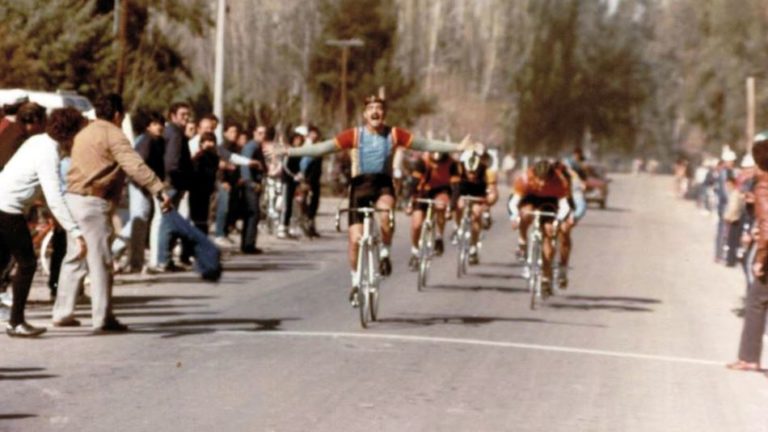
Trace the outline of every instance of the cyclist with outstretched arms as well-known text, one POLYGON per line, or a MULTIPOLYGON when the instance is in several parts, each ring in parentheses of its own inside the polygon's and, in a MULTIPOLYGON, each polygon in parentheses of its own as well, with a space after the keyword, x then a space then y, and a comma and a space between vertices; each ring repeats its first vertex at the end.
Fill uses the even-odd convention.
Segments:
POLYGON ((464 208, 468 205, 466 200, 460 199, 461 195, 483 199, 482 203, 477 201, 471 203, 471 242, 468 259, 469 263, 474 265, 479 263, 479 253, 477 245, 482 227, 482 218, 498 200, 497 175, 496 171, 492 169, 489 163, 490 158, 484 158, 483 155, 473 150, 463 152, 460 159, 459 172, 460 183, 452 198, 453 206, 456 210, 454 214, 457 226, 459 225, 464 208))
MULTIPOLYGON (((508 205, 513 230, 519 229, 519 247, 518 256, 523 257, 526 253, 528 230, 534 219, 532 212, 536 210, 557 213, 557 219, 564 222, 568 217, 572 218, 570 205, 568 201, 570 193, 570 185, 562 170, 558 169, 556 165, 545 159, 537 162, 515 180, 512 193, 508 205)), ((554 254, 551 240, 555 234, 553 222, 555 218, 549 217, 541 217, 544 224, 543 265, 544 276, 542 280, 542 290, 551 292, 552 258, 554 254)), ((560 273, 562 279, 565 275, 565 265, 560 273)))
MULTIPOLYGON (((437 256, 442 255, 444 248, 443 235, 446 219, 445 212, 450 203, 451 199, 457 189, 460 180, 458 163, 446 153, 424 153, 416 163, 411 174, 416 181, 412 183, 411 196, 415 198, 430 199, 436 201, 434 208, 436 221, 435 242, 435 252, 437 256)), ((413 271, 418 266, 419 258, 419 242, 422 227, 427 210, 428 204, 413 201, 405 211, 411 215, 411 238, 412 244, 409 265, 413 271)))
MULTIPOLYGON (((369 96, 364 101, 363 117, 364 125, 343 131, 333 139, 307 146, 289 149, 283 148, 277 149, 276 155, 289 157, 304 156, 318 157, 344 150, 349 150, 352 164, 352 177, 349 199, 350 208, 366 207, 371 206, 379 209, 390 210, 394 208, 395 200, 392 178, 392 158, 397 148, 431 152, 449 153, 474 148, 467 137, 460 144, 416 138, 407 130, 384 124, 386 112, 385 101, 377 96, 369 96)), ((362 235, 362 214, 351 212, 349 218, 349 260, 353 277, 351 299, 360 283, 354 279, 358 250, 358 241, 362 235)), ((380 273, 385 276, 391 273, 390 249, 393 236, 393 229, 388 220, 387 213, 383 213, 380 229, 383 246, 380 251, 380 273)))

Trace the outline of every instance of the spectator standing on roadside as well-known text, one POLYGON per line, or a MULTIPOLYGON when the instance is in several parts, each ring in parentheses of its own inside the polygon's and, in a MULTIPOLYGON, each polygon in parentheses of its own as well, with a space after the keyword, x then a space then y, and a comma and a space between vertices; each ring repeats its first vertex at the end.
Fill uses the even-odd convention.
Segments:
MULTIPOLYGON (((281 222, 277 234, 277 238, 282 239, 290 239, 294 238, 290 231, 290 224, 293 212, 293 207, 296 190, 300 176, 300 165, 301 157, 291 157, 286 160, 282 176, 283 188, 283 207, 281 215, 281 222)), ((290 139, 290 147, 301 147, 304 142, 304 136, 299 133, 294 132, 290 139)))
MULTIPOLYGON (((139 186, 134 183, 129 183, 129 208, 130 214, 129 219, 112 244, 113 259, 118 260, 127 249, 129 253, 127 269, 131 272, 141 271, 144 264, 144 252, 146 248, 150 219, 153 207, 153 198, 139 186)), ((164 178, 164 166, 165 140, 163 136, 164 124, 164 117, 156 112, 148 114, 146 130, 137 138, 134 148, 147 165, 160 178, 164 178)), ((117 266, 121 271, 123 266, 117 266)))
MULTIPOLYGON (((217 150, 216 136, 211 132, 205 132, 200 137, 200 144, 199 148, 192 158, 194 180, 191 185, 189 193, 190 213, 190 218, 194 226, 200 230, 203 234, 208 235, 209 229, 209 225, 208 220, 211 198, 216 188, 216 181, 220 159, 217 150)), ((184 253, 187 254, 191 252, 189 248, 185 248, 184 253)))
MULTIPOLYGON (((300 169, 305 182, 309 190, 309 201, 306 205, 306 209, 305 216, 307 221, 307 225, 304 229, 307 236, 311 238, 320 236, 317 231, 315 221, 320 203, 322 170, 323 166, 323 158, 302 157, 300 163, 300 169)), ((316 126, 310 125, 307 130, 305 145, 310 145, 321 142, 320 131, 316 126)))
POLYGON ((260 167, 241 167, 241 177, 243 181, 243 226, 241 234, 241 252, 245 254, 260 254, 264 252, 257 247, 258 225, 261 214, 260 210, 261 194, 263 190, 264 170, 266 163, 261 147, 263 142, 274 140, 276 130, 272 127, 258 126, 253 131, 253 139, 244 146, 241 152, 242 157, 261 161, 260 167))
POLYGON ((70 234, 66 256, 62 266, 57 297, 53 312, 53 322, 55 326, 79 326, 79 322, 74 316, 79 286, 87 274, 91 278, 92 325, 95 331, 112 332, 126 331, 128 327, 118 321, 112 309, 112 292, 113 280, 111 251, 108 244, 112 233, 111 212, 120 197, 126 173, 130 179, 162 200, 162 209, 170 208, 170 198, 165 194, 162 182, 134 150, 119 126, 124 116, 123 100, 119 95, 111 94, 102 97, 95 103, 97 120, 89 124, 75 136, 71 154, 71 166, 67 176, 68 185, 65 199, 75 221, 79 226, 89 247, 85 259, 81 258, 77 240, 70 234))
MULTIPOLYGON (((220 164, 220 180, 217 192, 217 200, 215 222, 215 241, 218 246, 223 247, 231 246, 232 244, 228 237, 229 226, 234 216, 235 205, 238 201, 237 196, 237 186, 240 179, 240 171, 233 163, 228 163, 226 158, 222 157, 220 164)), ((237 141, 240 129, 237 124, 228 124, 225 128, 221 152, 232 153, 239 153, 237 146, 237 141)))
POLYGON ((761 359, 762 347, 768 309, 768 282, 766 278, 766 270, 768 266, 768 130, 755 136, 752 152, 752 156, 758 168, 754 192, 756 224, 756 252, 752 268, 754 280, 749 287, 746 299, 743 325, 738 354, 738 360, 726 366, 731 369, 745 371, 759 371, 761 366, 761 359))
POLYGON ((725 222, 723 218, 725 210, 727 206, 728 198, 727 179, 735 177, 734 166, 737 157, 735 153, 731 150, 729 146, 725 146, 722 153, 721 158, 722 162, 716 172, 714 179, 714 190, 716 198, 717 213, 718 219, 717 224, 715 248, 715 262, 720 263, 725 259, 725 253, 726 239, 727 235, 725 222))
MULTIPOLYGON (((165 140, 164 165, 165 182, 170 186, 168 193, 173 207, 177 207, 188 190, 192 179, 192 163, 188 140, 184 132, 185 127, 191 114, 191 106, 185 102, 177 102, 171 105, 168 115, 168 121, 165 126, 163 135, 165 140)), ((157 270, 164 272, 178 270, 172 258, 172 249, 176 239, 172 234, 170 223, 161 217, 160 224, 157 257, 157 270)))

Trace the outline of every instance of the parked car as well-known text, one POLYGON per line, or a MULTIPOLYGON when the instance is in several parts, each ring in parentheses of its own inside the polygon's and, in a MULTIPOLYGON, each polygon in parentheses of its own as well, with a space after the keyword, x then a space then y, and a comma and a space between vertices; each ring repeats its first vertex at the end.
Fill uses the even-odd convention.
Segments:
POLYGON ((607 178, 606 170, 604 167, 596 165, 588 165, 583 168, 586 174, 585 187, 585 198, 587 202, 597 203, 601 209, 606 209, 607 201, 610 179, 607 178))
POLYGON ((72 91, 59 90, 55 92, 50 92, 22 89, 0 89, 0 105, 11 104, 24 99, 34 102, 46 108, 49 114, 53 109, 67 107, 73 107, 79 110, 85 116, 90 119, 95 119, 95 110, 89 99, 72 91))

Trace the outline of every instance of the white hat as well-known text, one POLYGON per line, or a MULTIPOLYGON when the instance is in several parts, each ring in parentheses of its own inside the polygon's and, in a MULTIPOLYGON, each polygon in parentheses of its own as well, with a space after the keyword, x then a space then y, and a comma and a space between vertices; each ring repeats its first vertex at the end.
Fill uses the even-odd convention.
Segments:
POLYGON ((309 131, 307 126, 302 125, 297 127, 294 130, 295 133, 305 137, 307 136, 309 131))
POLYGON ((724 146, 723 151, 721 155, 721 159, 724 161, 729 162, 736 161, 737 157, 736 153, 732 150, 731 150, 729 146, 724 146))
POLYGON ((747 153, 742 159, 741 164, 740 163, 741 168, 752 168, 755 166, 755 162, 753 157, 751 153, 747 153))

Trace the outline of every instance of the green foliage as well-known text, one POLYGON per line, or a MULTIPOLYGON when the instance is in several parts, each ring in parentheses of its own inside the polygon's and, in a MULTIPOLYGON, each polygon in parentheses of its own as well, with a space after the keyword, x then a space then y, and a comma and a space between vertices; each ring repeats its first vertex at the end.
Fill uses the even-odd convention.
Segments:
POLYGON ((410 125, 421 115, 432 112, 433 103, 422 95, 416 82, 406 79, 394 62, 397 26, 397 10, 393 0, 323 0, 320 6, 323 20, 323 28, 320 38, 315 42, 314 53, 311 63, 311 84, 322 105, 325 125, 333 124, 334 115, 339 108, 340 92, 340 48, 327 45, 327 40, 358 38, 365 42, 365 47, 352 47, 348 64, 348 80, 347 111, 353 124, 358 117, 361 102, 366 95, 375 94, 381 85, 386 89, 389 123, 410 125))

